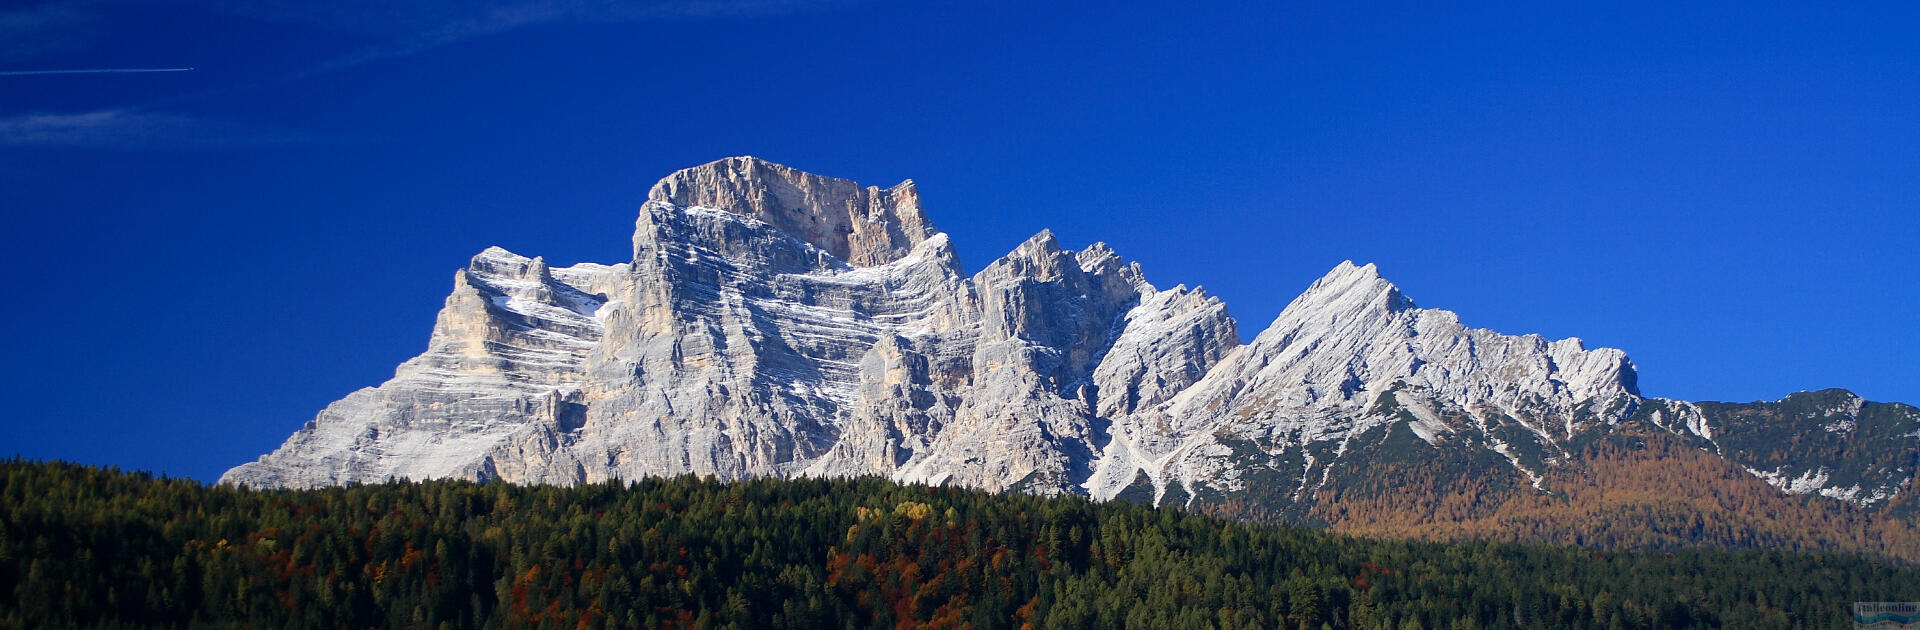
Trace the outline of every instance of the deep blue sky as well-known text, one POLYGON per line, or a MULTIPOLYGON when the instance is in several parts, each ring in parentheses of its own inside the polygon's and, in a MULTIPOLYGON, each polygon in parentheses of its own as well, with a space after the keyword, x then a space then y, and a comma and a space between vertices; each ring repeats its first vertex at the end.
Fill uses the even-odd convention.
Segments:
POLYGON ((1194 9, 1178 3, 1076 2, 869 3, 789 1, 718 3, 495 2, 394 8, 371 0, 341 3, 61 0, 0 11, 0 70, 195 66, 185 73, 0 77, 0 210, 4 210, 0 451, 210 478, 273 447, 330 401, 390 377, 395 364, 421 351, 455 269, 489 244, 563 263, 625 259, 635 210, 653 181, 675 169, 742 153, 879 186, 915 178, 932 215, 974 270, 1045 227, 1075 248, 1101 239, 1142 264, 1156 285, 1199 284, 1227 300, 1249 340, 1301 289, 1343 259, 1375 263, 1421 305, 1455 310, 1470 325, 1624 348, 1639 364, 1644 394, 1702 400, 1768 400, 1799 390, 1846 386, 1872 399, 1920 402, 1920 297, 1920 7, 1671 3, 1572 10, 1535 3, 1465 9, 1424 4, 1292 3, 1194 9))

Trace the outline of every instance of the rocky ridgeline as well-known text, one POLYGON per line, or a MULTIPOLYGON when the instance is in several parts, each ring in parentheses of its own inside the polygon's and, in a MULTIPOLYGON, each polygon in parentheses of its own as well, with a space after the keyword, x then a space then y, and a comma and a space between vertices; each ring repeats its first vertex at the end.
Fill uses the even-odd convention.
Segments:
POLYGON ((1158 289, 1130 262, 1099 242, 1076 253, 1043 231, 969 278, 922 208, 912 181, 881 190, 740 156, 680 171, 658 182, 640 209, 630 263, 549 268, 543 261, 490 247, 459 272, 424 353, 400 366, 392 380, 332 403, 276 451, 227 472, 222 483, 298 488, 402 478, 455 478, 561 484, 688 473, 720 477, 877 475, 910 482, 1179 502, 1245 496, 1281 512, 1367 464, 1343 459, 1356 443, 1404 429, 1431 447, 1483 449, 1504 463, 1474 474, 1506 475, 1538 489, 1583 438, 1636 422, 1684 438, 1788 492, 1826 496, 1871 508, 1912 490, 1920 411, 1828 391, 1757 405, 1696 404, 1640 397, 1633 365, 1622 351, 1468 328, 1450 311, 1418 308, 1372 266, 1342 263, 1296 298, 1267 329, 1244 346, 1224 303, 1197 288, 1158 289))

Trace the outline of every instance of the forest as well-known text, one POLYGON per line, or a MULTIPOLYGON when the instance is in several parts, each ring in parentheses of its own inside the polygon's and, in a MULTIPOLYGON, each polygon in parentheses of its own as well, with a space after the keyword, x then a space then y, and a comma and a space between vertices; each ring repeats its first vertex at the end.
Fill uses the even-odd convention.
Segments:
POLYGON ((1920 569, 1876 556, 1769 550, 1666 549, 1606 552, 1577 546, 1471 540, 1436 542, 1367 538, 1291 526, 1248 523, 1132 503, 894 484, 880 479, 716 481, 687 477, 557 487, 445 481, 391 483, 301 491, 251 490, 73 464, 17 460, 0 463, 0 627, 463 628, 1525 628, 1849 627, 1852 601, 1920 601, 1920 569))

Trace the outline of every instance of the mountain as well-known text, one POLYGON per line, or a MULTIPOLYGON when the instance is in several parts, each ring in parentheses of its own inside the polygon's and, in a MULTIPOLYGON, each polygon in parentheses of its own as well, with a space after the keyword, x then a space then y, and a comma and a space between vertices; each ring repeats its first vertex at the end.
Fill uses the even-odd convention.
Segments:
POLYGON ((299 488, 410 478, 453 478, 561 485, 688 473, 726 478, 876 475, 906 482, 1142 501, 1355 530, 1428 536, 1510 536, 1532 522, 1536 538, 1655 546, 1675 541, 1761 544, 1740 538, 1764 530, 1779 544, 1883 551, 1912 539, 1914 472, 1920 469, 1920 409, 1870 402, 1841 390, 1797 394, 1773 403, 1693 403, 1640 396, 1634 364, 1619 350, 1469 328, 1452 312, 1418 307, 1372 265, 1340 264, 1302 293, 1262 332, 1245 345, 1224 303, 1197 288, 1160 289, 1104 243, 1071 252, 1045 231, 967 277, 947 236, 932 226, 911 180, 886 189, 815 175, 750 157, 734 157, 679 171, 656 183, 639 211, 629 263, 559 267, 493 247, 460 270, 424 353, 400 365, 393 379, 330 404, 278 449, 223 476, 222 483, 299 488), (1755 524, 1717 534, 1692 524, 1765 504, 1755 524), (1651 514, 1676 523, 1613 530, 1651 514), (1574 527, 1561 522, 1571 509, 1593 523, 1574 527))

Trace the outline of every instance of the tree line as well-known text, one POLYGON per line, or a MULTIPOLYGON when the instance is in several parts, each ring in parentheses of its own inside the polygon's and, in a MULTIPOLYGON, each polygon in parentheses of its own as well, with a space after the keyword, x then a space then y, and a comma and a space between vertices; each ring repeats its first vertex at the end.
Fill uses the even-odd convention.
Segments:
POLYGON ((1582 547, 1483 541, 1434 542, 1370 539, 1290 526, 1250 524, 1139 504, 895 484, 880 479, 762 479, 729 483, 686 477, 555 487, 445 481, 391 483, 301 491, 250 490, 87 466, 14 460, 0 464, 0 627, 809 628, 1458 628, 1847 627, 1851 601, 1920 601, 1920 570, 1867 556, 1782 551, 1683 549, 1665 552, 1602 552, 1582 547))

